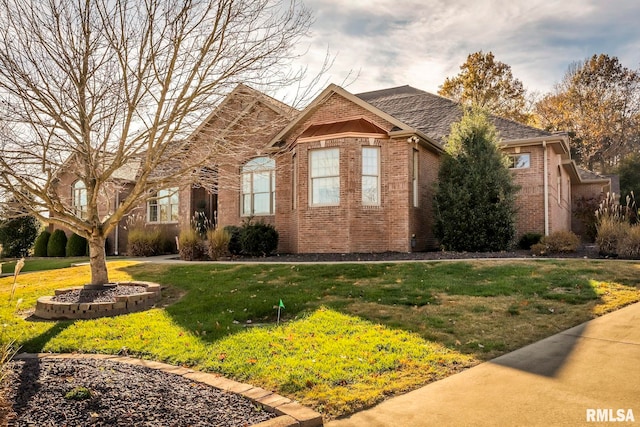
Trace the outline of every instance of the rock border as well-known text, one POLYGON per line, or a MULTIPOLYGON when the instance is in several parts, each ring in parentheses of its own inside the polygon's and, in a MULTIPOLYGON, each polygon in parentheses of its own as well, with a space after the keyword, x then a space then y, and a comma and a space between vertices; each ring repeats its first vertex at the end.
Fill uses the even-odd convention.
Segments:
MULTIPOLYGON (((52 301, 53 296, 45 296, 38 298, 36 305, 34 316, 46 320, 64 320, 91 319, 114 316, 147 310, 154 306, 161 299, 161 286, 156 283, 136 281, 120 282, 114 285, 138 286, 145 287, 147 292, 122 296, 118 295, 114 297, 116 302, 71 303, 52 301)), ((83 289, 83 287, 74 287, 55 290, 55 296, 73 291, 83 289)))
POLYGON ((323 426, 323 420, 321 415, 315 411, 296 402, 265 389, 225 378, 218 375, 207 373, 154 361, 122 356, 97 354, 23 353, 14 356, 13 360, 42 359, 101 359, 145 367, 172 374, 179 375, 190 380, 206 384, 220 390, 238 394, 261 406, 267 411, 277 414, 277 417, 254 425, 251 427, 316 427, 323 426))

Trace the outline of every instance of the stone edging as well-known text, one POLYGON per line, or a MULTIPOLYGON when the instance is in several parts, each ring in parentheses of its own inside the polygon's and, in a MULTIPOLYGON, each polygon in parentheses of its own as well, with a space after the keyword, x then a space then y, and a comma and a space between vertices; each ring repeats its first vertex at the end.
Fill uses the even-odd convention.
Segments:
MULTIPOLYGON (((152 307, 161 297, 161 285, 154 283, 133 281, 135 282, 120 282, 116 284, 120 285, 141 286, 146 287, 146 292, 131 295, 115 296, 116 302, 69 303, 51 301, 52 296, 45 296, 38 298, 34 315, 40 318, 50 320, 73 319, 93 319, 103 317, 121 315, 146 310, 152 307)), ((83 289, 83 287, 75 287, 55 290, 55 296, 79 289, 83 289)))
POLYGON ((154 361, 113 355, 91 354, 58 354, 42 353, 38 354, 28 353, 22 353, 15 356, 14 360, 35 359, 98 359, 107 360, 155 369, 167 373, 179 375, 190 380, 206 384, 220 390, 226 391, 240 395, 263 407, 268 411, 277 414, 277 417, 252 426, 255 427, 317 427, 323 425, 322 415, 287 398, 258 387, 238 382, 216 375, 154 361))

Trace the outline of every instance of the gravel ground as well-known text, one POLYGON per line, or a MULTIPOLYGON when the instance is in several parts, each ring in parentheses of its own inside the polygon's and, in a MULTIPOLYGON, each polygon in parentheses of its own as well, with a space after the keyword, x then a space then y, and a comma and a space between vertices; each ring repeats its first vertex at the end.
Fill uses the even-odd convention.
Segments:
POLYGON ((9 401, 13 403, 13 414, 8 418, 9 426, 45 427, 50 426, 133 426, 137 427, 162 426, 250 426, 277 416, 256 407, 250 400, 238 395, 221 391, 201 383, 194 382, 180 376, 138 366, 98 359, 69 359, 47 360, 29 359, 10 362, 9 387, 9 401), (75 400, 65 396, 80 386, 89 390, 91 397, 81 400, 75 400))
POLYGON ((146 292, 146 288, 142 286, 118 285, 102 290, 93 290, 79 289, 64 293, 53 297, 51 300, 56 302, 75 303, 110 302, 116 302, 115 297, 117 295, 131 295, 146 292))

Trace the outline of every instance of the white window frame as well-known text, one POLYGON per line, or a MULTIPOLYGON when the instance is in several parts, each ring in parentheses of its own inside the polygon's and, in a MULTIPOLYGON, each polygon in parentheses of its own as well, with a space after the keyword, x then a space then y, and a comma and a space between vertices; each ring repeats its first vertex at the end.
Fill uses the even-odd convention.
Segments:
POLYGON ((268 157, 257 157, 246 162, 241 171, 240 213, 242 217, 275 215, 275 160, 268 157), (267 211, 256 212, 256 197, 268 194, 269 206, 267 211), (256 179, 267 177, 268 182, 266 191, 255 192, 256 179))
POLYGON ((147 222, 156 224, 173 223, 177 223, 179 220, 179 190, 177 186, 157 191, 154 196, 147 203, 147 222), (163 219, 163 209, 166 213, 166 219, 163 219))
POLYGON ((88 197, 87 190, 86 186, 82 180, 78 180, 73 183, 72 188, 72 204, 74 211, 75 215, 82 219, 86 219, 88 215, 88 197))
POLYGON ((380 206, 381 202, 380 197, 380 147, 376 146, 364 146, 362 149, 362 181, 361 185, 362 201, 363 206, 380 206), (365 161, 366 156, 365 155, 366 152, 375 153, 375 165, 368 165, 365 161), (365 190, 366 181, 371 181, 375 182, 374 187, 374 191, 370 192, 365 190), (367 197, 370 193, 373 197, 367 197))
POLYGON ((309 151, 309 206, 338 206, 340 203, 340 152, 339 148, 323 148, 321 149, 314 149, 309 151), (338 195, 333 199, 325 201, 320 199, 320 193, 314 190, 319 189, 322 182, 337 182, 337 185, 333 187, 324 187, 330 190, 327 194, 332 193, 338 195), (319 161, 331 162, 331 164, 326 164, 323 168, 326 172, 318 171, 314 171, 314 163, 319 161), (331 154, 336 155, 332 158, 320 158, 321 153, 326 155, 331 154))
POLYGON ((508 164, 509 169, 529 169, 531 166, 531 157, 530 153, 520 153, 518 154, 512 154, 508 155, 509 159, 509 166, 508 164), (520 159, 527 159, 523 164, 520 159))

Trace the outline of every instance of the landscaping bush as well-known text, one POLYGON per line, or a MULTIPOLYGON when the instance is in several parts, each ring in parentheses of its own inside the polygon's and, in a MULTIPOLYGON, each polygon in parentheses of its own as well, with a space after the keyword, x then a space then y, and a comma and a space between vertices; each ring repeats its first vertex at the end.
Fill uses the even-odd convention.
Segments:
POLYGON ((203 259, 205 251, 199 233, 192 228, 188 228, 188 229, 181 231, 179 237, 179 253, 181 259, 189 261, 203 259))
POLYGON ((233 255, 240 255, 242 251, 242 245, 241 247, 240 237, 242 230, 242 228, 238 226, 225 226, 224 229, 230 236, 228 247, 229 252, 233 255))
POLYGON ((618 244, 617 251, 619 256, 623 258, 632 259, 640 259, 640 225, 637 224, 633 226, 630 226, 627 233, 621 239, 618 244))
POLYGON ((27 256, 37 237, 40 224, 37 219, 32 216, 27 215, 10 219, 0 220, 0 246, 2 246, 2 256, 15 258, 27 256))
POLYGON ((543 255, 575 252, 578 248, 580 244, 580 241, 577 235, 569 231, 558 231, 542 238, 540 242, 531 246, 532 253, 536 255, 543 255))
POLYGON ((512 175, 507 166, 505 157, 500 148, 496 128, 482 111, 474 109, 466 112, 460 122, 453 124, 446 146, 447 153, 442 157, 438 174, 438 181, 433 202, 435 219, 434 232, 443 249, 454 251, 497 251, 506 250, 513 242, 515 235, 515 223, 516 213, 515 198, 519 187, 513 183, 512 175))
POLYGON ((51 233, 44 229, 38 236, 35 241, 33 255, 36 257, 47 257, 47 249, 49 238, 50 240, 51 233))
POLYGON ((598 232, 596 238, 596 245, 601 256, 614 257, 618 256, 618 245, 629 232, 631 227, 627 222, 621 221, 615 217, 609 216, 600 218, 597 228, 598 232))
POLYGON ((518 246, 520 249, 527 250, 531 249, 532 246, 540 242, 543 236, 542 234, 538 233, 527 233, 522 235, 519 241, 518 246))
POLYGON ((600 199, 593 197, 588 198, 583 196, 575 200, 573 208, 574 217, 583 225, 582 235, 585 241, 594 242, 597 234, 597 219, 596 212, 600 206, 600 199))
POLYGON ((129 230, 128 234, 127 253, 130 256, 134 256, 145 257, 157 255, 162 253, 163 239, 161 231, 157 229, 141 229, 136 228, 129 230))
POLYGON ((81 257, 86 256, 88 252, 87 247, 87 239, 74 233, 67 239, 66 250, 66 257, 81 257))
POLYGON ((47 257, 65 257, 66 251, 67 238, 65 233, 60 229, 56 229, 49 238, 47 246, 47 257))
POLYGON ((279 236, 277 231, 272 225, 261 222, 257 223, 248 223, 243 226, 240 236, 240 242, 243 254, 254 256, 267 256, 277 250, 279 236))
POLYGON ((229 250, 229 246, 231 238, 230 233, 226 229, 222 228, 217 228, 211 229, 207 232, 207 240, 208 254, 210 259, 215 261, 226 254, 229 250))

